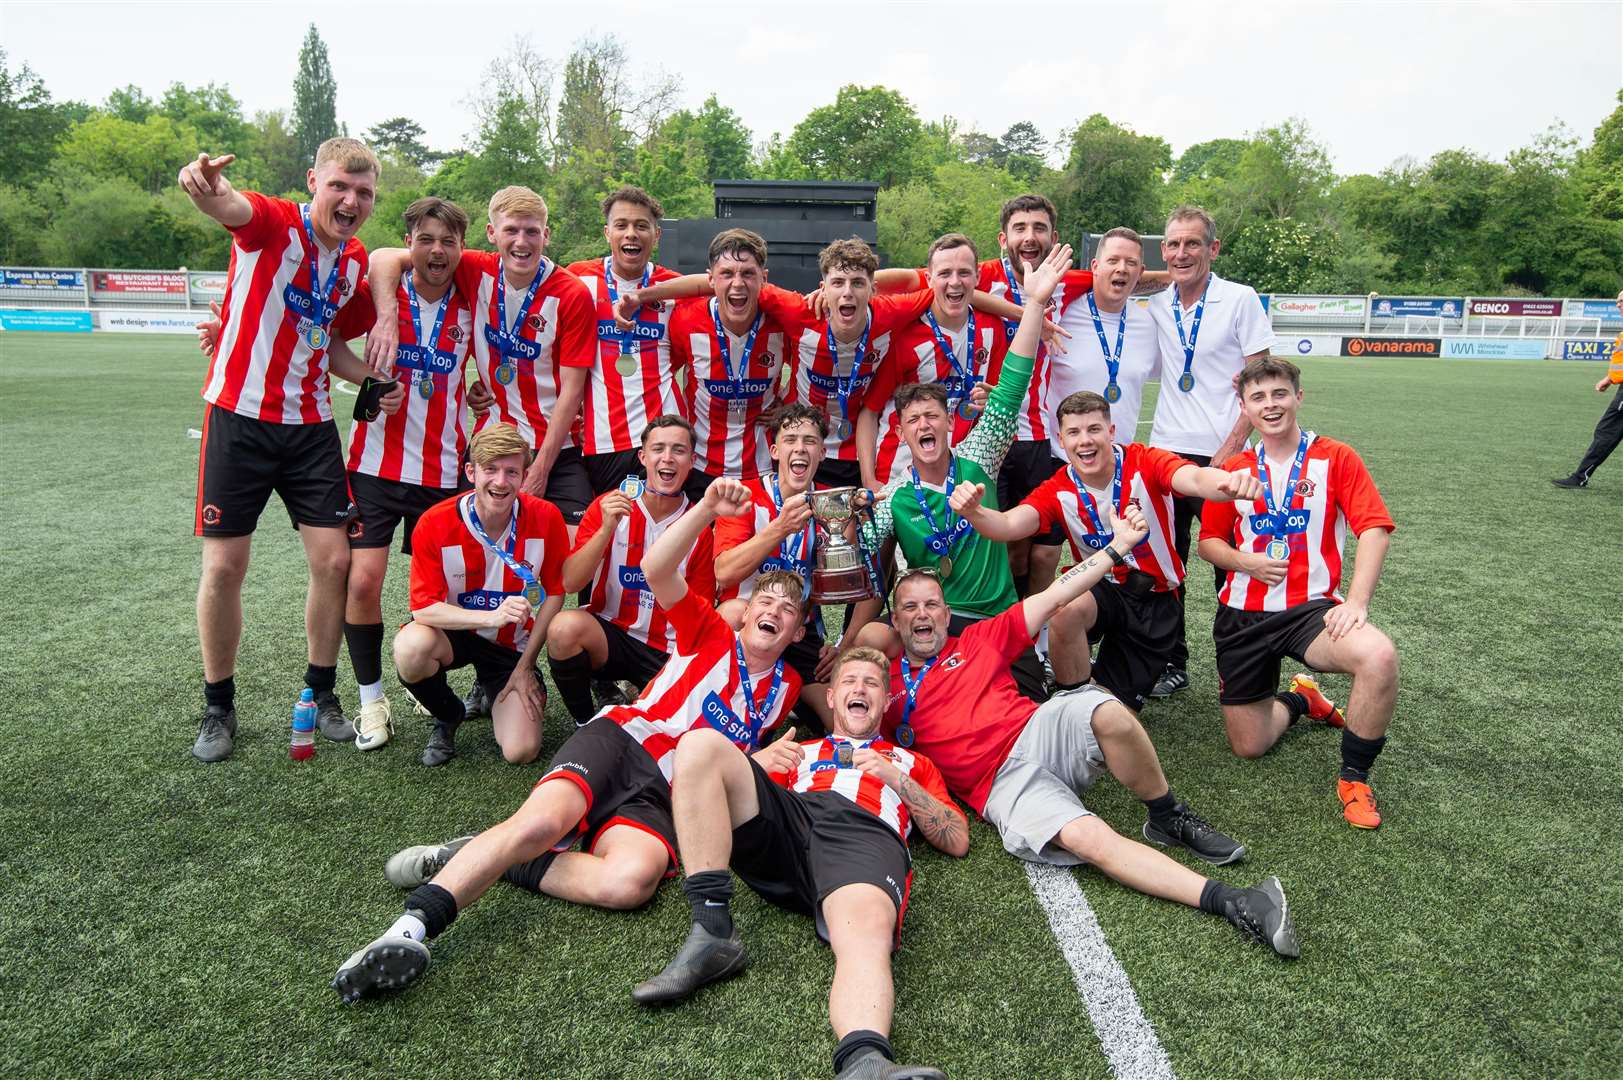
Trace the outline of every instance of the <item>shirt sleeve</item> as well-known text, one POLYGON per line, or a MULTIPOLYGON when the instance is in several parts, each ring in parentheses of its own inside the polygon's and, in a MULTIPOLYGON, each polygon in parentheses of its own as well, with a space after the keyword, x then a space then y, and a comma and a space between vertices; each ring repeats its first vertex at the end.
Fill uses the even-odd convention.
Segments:
MULTIPOLYGON (((467 298, 470 306, 476 305, 482 278, 487 275, 499 275, 499 258, 495 253, 475 250, 465 250, 460 258, 454 274, 455 287, 467 298)), ((499 279, 493 282, 493 288, 502 288, 502 283, 499 279)))
POLYGON ((409 586, 409 609, 420 610, 436 603, 449 601, 449 588, 444 576, 441 552, 443 541, 437 533, 438 516, 425 516, 412 534, 413 548, 410 565, 409 586))
POLYGON ((748 541, 756 533, 754 504, 745 515, 718 517, 713 526, 713 552, 718 557, 748 541))
POLYGON ((709 605, 715 604, 716 584, 714 561, 714 540, 713 527, 702 530, 688 559, 685 579, 690 595, 698 594, 709 605))
POLYGON ((1250 286, 1239 286, 1236 290, 1235 302, 1240 305, 1235 322, 1235 330, 1242 354, 1249 356, 1272 349, 1277 340, 1268 314, 1262 307, 1258 294, 1250 286))
POLYGON ((1163 492, 1173 494, 1173 477, 1183 467, 1196 464, 1172 452, 1158 448, 1146 447, 1141 451, 1143 455, 1141 469, 1150 475, 1163 492))
POLYGON ((590 368, 597 362, 596 315, 589 291, 575 276, 566 274, 565 281, 569 286, 560 298, 558 317, 561 324, 558 335, 557 355, 560 366, 590 368))
POLYGON ((1017 418, 1032 376, 1033 359, 1010 351, 1005 358, 999 378, 985 409, 972 430, 956 448, 957 455, 978 464, 990 477, 996 477, 1017 432, 1017 418))
POLYGON ((1335 503, 1346 517, 1354 536, 1374 527, 1394 531, 1395 524, 1371 476, 1361 458, 1351 447, 1337 443, 1332 449, 1333 456, 1331 472, 1335 503))
POLYGON ((863 407, 882 414, 887 404, 891 401, 900 382, 900 373, 902 366, 898 345, 894 342, 880 362, 863 401, 863 407))
POLYGON ((676 633, 676 649, 683 656, 693 656, 708 641, 730 640, 734 632, 702 595, 691 587, 680 600, 665 610, 667 620, 676 633))
POLYGON ((932 762, 921 754, 914 752, 912 764, 906 774, 939 801, 950 807, 957 808, 953 799, 940 772, 932 762))
POLYGON ((995 618, 978 621, 967 628, 960 637, 961 649, 968 654, 974 646, 983 644, 1010 662, 1020 655, 1034 640, 1027 630, 1022 600, 995 618))
MULTIPOLYGON (((1237 547, 1237 530, 1240 514, 1237 504, 1232 501, 1206 500, 1202 507, 1200 540, 1212 539, 1224 541, 1237 547)), ((1231 458, 1220 466, 1228 472, 1245 472, 1249 470, 1254 459, 1248 451, 1231 458)))
POLYGON ((603 518, 601 506, 602 495, 589 504, 576 531, 575 540, 571 553, 581 550, 595 535, 603 526, 603 518))
POLYGON ((1062 279, 1064 287, 1060 303, 1052 313, 1056 320, 1072 304, 1092 290, 1094 285, 1094 276, 1091 270, 1083 269, 1071 269, 1066 272, 1062 279))
POLYGON ((769 319, 775 321, 788 333, 793 333, 811 324, 811 310, 803 295, 768 283, 762 286, 759 296, 759 306, 769 319))
POLYGON ((295 204, 285 200, 268 197, 258 192, 246 191, 242 193, 251 205, 251 215, 249 221, 243 225, 229 228, 236 246, 246 251, 260 250, 280 232, 288 228, 302 228, 302 216, 295 204))
POLYGON ((880 545, 894 536, 894 518, 892 510, 892 500, 901 483, 901 478, 897 478, 884 488, 876 497, 872 518, 864 521, 860 528, 860 536, 867 553, 871 554, 878 551, 880 545))

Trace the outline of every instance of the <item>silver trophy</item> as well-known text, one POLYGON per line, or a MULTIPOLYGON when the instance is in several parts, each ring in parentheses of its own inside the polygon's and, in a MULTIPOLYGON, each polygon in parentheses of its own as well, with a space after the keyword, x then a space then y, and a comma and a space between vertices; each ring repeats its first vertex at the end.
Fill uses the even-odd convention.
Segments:
POLYGON ((811 601, 816 604, 853 602, 874 597, 867 567, 859 549, 846 538, 845 530, 856 514, 855 500, 859 489, 855 487, 838 487, 813 491, 806 494, 819 535, 812 578, 811 601))

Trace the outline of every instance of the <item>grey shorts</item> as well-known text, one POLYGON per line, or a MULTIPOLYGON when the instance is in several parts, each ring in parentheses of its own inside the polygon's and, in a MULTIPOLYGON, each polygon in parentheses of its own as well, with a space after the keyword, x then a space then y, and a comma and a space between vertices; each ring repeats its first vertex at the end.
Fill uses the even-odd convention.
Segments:
POLYGON ((1091 685, 1057 694, 1037 708, 995 777, 981 816, 999 830, 1005 849, 1024 860, 1065 866, 1081 864, 1081 860, 1052 841, 1067 823, 1091 813, 1078 797, 1105 769, 1103 756, 1094 736, 1092 718, 1097 706, 1118 700, 1099 686, 1091 685))

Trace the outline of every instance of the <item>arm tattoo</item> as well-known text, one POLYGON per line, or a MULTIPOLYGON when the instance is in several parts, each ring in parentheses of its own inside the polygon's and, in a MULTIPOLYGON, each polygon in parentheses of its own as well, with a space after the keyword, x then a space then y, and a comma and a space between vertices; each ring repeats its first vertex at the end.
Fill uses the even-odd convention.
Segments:
POLYGON ((1060 584, 1066 584, 1078 577, 1089 572, 1095 568, 1095 563, 1099 558, 1099 554, 1093 554, 1083 561, 1076 564, 1060 578, 1060 584))
POLYGON ((955 807, 943 804, 909 776, 904 773, 898 793, 911 812, 913 821, 933 846, 943 850, 967 845, 967 820, 955 807))

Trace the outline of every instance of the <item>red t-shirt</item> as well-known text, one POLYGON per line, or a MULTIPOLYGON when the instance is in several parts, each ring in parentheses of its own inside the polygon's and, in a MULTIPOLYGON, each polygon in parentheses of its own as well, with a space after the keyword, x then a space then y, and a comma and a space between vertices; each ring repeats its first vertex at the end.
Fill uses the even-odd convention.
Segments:
MULTIPOLYGON (((685 415, 673 369, 668 330, 674 302, 644 304, 637 315, 635 330, 623 335, 614 320, 613 305, 606 275, 612 272, 605 257, 572 263, 566 270, 581 280, 591 295, 596 315, 594 334, 597 345, 597 362, 592 368, 582 408, 577 440, 585 455, 637 450, 641 434, 653 418, 666 414, 685 415), (630 374, 621 374, 618 367, 624 346, 630 341, 637 366, 630 374)), ((650 264, 644 276, 649 285, 680 276, 674 271, 650 264)), ((642 282, 626 282, 616 278, 615 296, 643 286, 642 282)))

